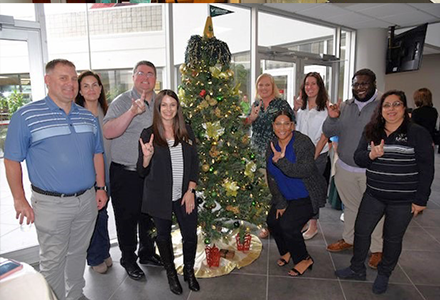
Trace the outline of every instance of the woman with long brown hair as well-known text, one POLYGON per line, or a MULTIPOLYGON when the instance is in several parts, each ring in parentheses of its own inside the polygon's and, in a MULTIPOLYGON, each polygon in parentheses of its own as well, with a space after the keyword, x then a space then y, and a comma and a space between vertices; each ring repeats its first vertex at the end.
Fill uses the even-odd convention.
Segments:
POLYGON ((138 173, 144 178, 144 190, 142 212, 147 213, 153 217, 157 230, 157 237, 156 241, 166 272, 170 289, 174 294, 182 294, 182 289, 177 274, 174 263, 173 247, 171 237, 172 214, 174 214, 178 222, 183 241, 184 271, 184 280, 188 282, 189 289, 196 292, 201 288, 195 277, 194 266, 197 243, 197 207, 195 203, 195 190, 198 178, 199 162, 193 131, 189 125, 185 124, 183 115, 179 100, 176 94, 170 90, 163 90, 155 97, 154 108, 153 125, 143 130, 141 134, 139 146, 139 156, 137 164, 138 173))
MULTIPOLYGON (((86 108, 98 119, 102 131, 103 120, 108 108, 105 92, 100 76, 96 73, 90 70, 85 70, 78 76, 79 92, 75 100, 76 104, 86 108)), ((107 205, 99 211, 90 245, 87 251, 87 262, 95 272, 102 274, 107 272, 108 268, 113 265, 112 259, 110 255, 110 242, 108 230, 108 220, 107 205)), ((110 141, 103 137, 105 170, 105 174, 107 194, 110 198, 109 181, 109 165, 111 160, 110 153, 110 141)))

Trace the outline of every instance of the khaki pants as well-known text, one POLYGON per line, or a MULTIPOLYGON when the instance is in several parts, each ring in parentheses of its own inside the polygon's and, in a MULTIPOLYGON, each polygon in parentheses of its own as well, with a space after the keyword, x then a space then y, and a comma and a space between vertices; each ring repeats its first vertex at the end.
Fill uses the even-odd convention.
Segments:
MULTIPOLYGON (((343 169, 336 162, 335 169, 336 169, 335 176, 335 183, 342 202, 344 205, 344 225, 343 238, 347 243, 352 244, 354 243, 354 230, 355 222, 359 207, 364 193, 366 189, 366 175, 363 173, 350 172, 343 169)), ((370 251, 373 252, 382 252, 383 240, 383 228, 384 220, 383 216, 372 233, 370 251)))
POLYGON ((80 196, 76 197, 56 197, 44 195, 34 192, 32 194, 32 205, 35 215, 35 223, 40 249, 40 271, 47 281, 59 300, 70 299, 79 299, 82 295, 83 289, 85 285, 84 274, 86 254, 93 233, 98 211, 93 187, 80 196))

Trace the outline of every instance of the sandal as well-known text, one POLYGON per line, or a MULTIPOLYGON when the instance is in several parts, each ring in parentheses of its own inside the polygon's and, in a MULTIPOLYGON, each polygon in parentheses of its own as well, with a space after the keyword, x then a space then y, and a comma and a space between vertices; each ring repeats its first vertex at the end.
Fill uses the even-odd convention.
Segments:
POLYGON ((264 228, 262 229, 261 229, 258 235, 259 238, 264 239, 268 238, 269 234, 269 230, 264 228))
POLYGON ((290 262, 290 258, 286 261, 284 258, 280 257, 277 262, 278 266, 281 267, 285 266, 286 265, 290 262))
POLYGON ((309 255, 308 257, 300 262, 292 268, 288 274, 288 275, 293 276, 291 277, 302 276, 308 269, 312 270, 314 262, 313 257, 312 259, 309 255), (301 272, 297 269, 295 267, 300 264, 304 261, 307 261, 305 260, 310 260, 313 262, 302 272, 301 272), (291 273, 292 272, 294 273, 291 273))

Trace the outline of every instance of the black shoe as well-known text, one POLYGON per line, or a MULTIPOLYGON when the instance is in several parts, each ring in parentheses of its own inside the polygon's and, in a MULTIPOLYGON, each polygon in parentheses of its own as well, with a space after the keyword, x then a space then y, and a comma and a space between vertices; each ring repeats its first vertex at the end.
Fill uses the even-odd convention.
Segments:
POLYGON ((129 277, 134 280, 139 280, 146 276, 145 275, 145 274, 136 262, 127 264, 125 264, 121 262, 121 266, 124 267, 129 277))
POLYGON ((183 290, 178 278, 177 273, 175 269, 167 269, 166 272, 169 285, 170 291, 177 295, 178 295, 182 294, 183 290))
POLYGON ((184 271, 183 269, 184 275, 184 281, 187 282, 188 280, 188 286, 190 290, 195 291, 199 291, 200 289, 200 287, 198 282, 196 279, 194 272, 193 266, 192 265, 190 266, 184 266, 184 271))
POLYGON ((156 254, 153 254, 152 256, 144 258, 140 258, 139 261, 142 264, 149 264, 159 266, 163 266, 163 264, 160 256, 156 254))
POLYGON ((346 267, 348 268, 337 270, 336 269, 335 274, 338 278, 345 279, 351 279, 365 281, 366 279, 366 272, 357 272, 353 271, 350 267, 346 267))
POLYGON ((373 285, 372 290, 374 294, 382 294, 386 292, 388 285, 389 277, 386 277, 388 276, 378 274, 375 280, 373 285))

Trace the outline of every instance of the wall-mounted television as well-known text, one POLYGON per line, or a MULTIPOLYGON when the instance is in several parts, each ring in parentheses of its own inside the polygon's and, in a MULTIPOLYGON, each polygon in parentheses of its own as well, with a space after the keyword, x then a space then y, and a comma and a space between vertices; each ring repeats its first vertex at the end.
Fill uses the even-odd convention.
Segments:
POLYGON ((421 65, 423 49, 427 30, 428 24, 425 24, 394 36, 394 27, 389 28, 389 37, 388 41, 386 74, 409 71, 418 70, 421 65))

